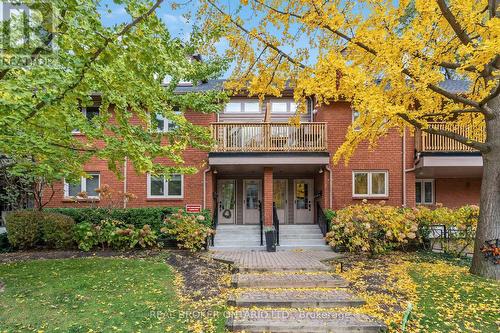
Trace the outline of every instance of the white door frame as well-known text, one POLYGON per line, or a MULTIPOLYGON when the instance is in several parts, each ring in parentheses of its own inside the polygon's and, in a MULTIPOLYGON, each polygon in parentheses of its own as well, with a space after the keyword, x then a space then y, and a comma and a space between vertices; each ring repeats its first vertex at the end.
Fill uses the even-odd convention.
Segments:
POLYGON ((247 219, 246 196, 246 187, 247 181, 256 181, 258 184, 258 201, 262 202, 262 179, 243 179, 242 194, 242 200, 243 214, 242 219, 243 219, 242 223, 245 224, 259 224, 259 210, 257 207, 256 211, 258 212, 254 212, 252 213, 256 213, 255 220, 256 221, 246 221, 247 219))
POLYGON ((293 184, 293 202, 294 220, 294 224, 313 224, 314 222, 314 179, 294 179, 293 184), (296 207, 297 207, 296 190, 297 182, 301 181, 306 182, 310 185, 308 191, 307 201, 308 209, 307 207, 308 213, 307 211, 308 217, 306 218, 299 218, 299 212, 296 207))
MULTIPOLYGON (((284 198, 284 203, 283 214, 283 218, 282 219, 279 215, 279 211, 277 208, 279 218, 280 220, 280 224, 288 224, 288 213, 289 209, 288 194, 288 184, 289 180, 287 179, 279 178, 277 179, 273 179, 273 181, 279 181, 284 182, 285 186, 284 189, 285 193, 284 198)), ((273 185, 273 187, 273 197, 275 189, 273 185)))
POLYGON ((237 195, 237 183, 235 179, 218 179, 217 182, 217 194, 218 192, 217 199, 218 218, 220 224, 236 224, 237 210, 236 193, 237 195), (222 209, 222 183, 224 183, 225 182, 232 182, 233 184, 234 191, 233 192, 233 196, 234 208, 232 211, 232 222, 226 222, 228 221, 222 222, 225 220, 229 220, 230 219, 225 219, 222 214, 225 210, 226 209, 222 209))

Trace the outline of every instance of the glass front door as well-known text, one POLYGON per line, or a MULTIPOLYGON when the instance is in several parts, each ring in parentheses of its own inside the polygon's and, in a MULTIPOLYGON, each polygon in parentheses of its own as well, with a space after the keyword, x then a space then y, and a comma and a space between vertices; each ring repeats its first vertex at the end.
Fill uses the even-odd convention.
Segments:
POLYGON ((261 199, 261 180, 243 180, 243 224, 258 224, 260 216, 259 206, 261 199))
POLYGON ((312 179, 295 179, 294 182, 294 224, 313 224, 313 209, 312 205, 313 201, 313 184, 314 184, 312 179))
POLYGON ((218 217, 219 223, 224 224, 234 224, 236 220, 235 213, 235 201, 236 185, 234 180, 218 180, 218 217))
POLYGON ((273 182, 273 202, 275 203, 280 224, 284 224, 287 223, 287 209, 288 205, 287 194, 287 179, 275 179, 273 182))

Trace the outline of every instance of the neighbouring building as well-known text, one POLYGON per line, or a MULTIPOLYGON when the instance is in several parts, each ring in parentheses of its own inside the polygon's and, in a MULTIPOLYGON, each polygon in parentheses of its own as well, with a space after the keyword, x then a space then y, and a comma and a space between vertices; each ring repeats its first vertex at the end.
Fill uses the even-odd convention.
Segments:
MULTIPOLYGON (((260 104, 258 99, 245 96, 233 96, 221 114, 203 114, 188 111, 183 115, 194 124, 210 127, 216 144, 210 153, 188 148, 184 153, 186 164, 199 167, 199 172, 193 175, 175 175, 169 180, 136 173, 129 162, 123 167, 124 179, 120 180, 107 168, 106 162, 94 159, 84 167, 91 177, 82 179, 78 184, 59 183, 55 187, 56 193, 48 206, 63 207, 84 206, 89 200, 98 205, 103 205, 94 189, 106 184, 115 190, 133 193, 137 198, 127 203, 127 207, 200 205, 215 212, 219 225, 245 226, 270 225, 273 220, 273 202, 276 207, 275 213, 284 234, 287 225, 317 224, 321 219, 323 210, 341 208, 348 205, 359 203, 364 199, 374 203, 383 200, 388 204, 397 206, 434 205, 438 203, 452 207, 478 203, 482 171, 482 160, 480 154, 452 140, 420 132, 402 134, 394 129, 381 139, 375 150, 370 150, 368 145, 360 145, 347 166, 342 163, 333 165, 332 156, 343 141, 349 126, 357 115, 346 102, 335 102, 315 108, 313 98, 309 99, 306 113, 302 114, 300 126, 291 126, 287 121, 296 111, 292 90, 285 90, 280 98, 270 97, 260 104), (85 190, 90 198, 75 201, 74 195, 85 190), (265 108, 270 108, 271 122, 264 122, 265 108)), ((178 87, 177 93, 222 88, 222 80, 212 80, 197 86, 185 85, 178 87)), ((443 87, 453 92, 465 91, 466 81, 443 81, 443 87)), ((167 119, 160 119, 158 131, 175 130, 175 125, 167 119)), ((97 102, 95 107, 84 110, 89 116, 99 111, 97 102)), ((437 126, 456 126, 444 123, 437 126)))

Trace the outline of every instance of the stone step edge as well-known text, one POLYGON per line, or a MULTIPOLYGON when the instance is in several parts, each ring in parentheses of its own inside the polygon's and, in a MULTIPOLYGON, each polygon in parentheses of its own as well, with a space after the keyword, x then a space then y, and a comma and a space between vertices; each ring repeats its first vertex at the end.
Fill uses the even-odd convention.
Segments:
POLYGON ((251 281, 241 282, 239 280, 239 276, 236 274, 232 276, 231 283, 232 288, 258 287, 263 288, 320 288, 322 287, 326 288, 333 287, 345 288, 349 286, 349 282, 342 278, 328 279, 326 276, 324 280, 314 281, 302 281, 292 280, 288 282, 283 280, 273 281, 260 281, 261 284, 252 284, 251 281))
POLYGON ((290 300, 285 298, 282 300, 239 300, 234 297, 229 297, 226 303, 230 306, 239 307, 247 307, 251 308, 258 307, 277 307, 284 308, 282 307, 295 308, 332 308, 355 307, 360 307, 366 304, 364 300, 356 298, 345 300, 338 300, 334 299, 328 300, 317 300, 313 298, 309 299, 305 298, 301 300, 290 300))

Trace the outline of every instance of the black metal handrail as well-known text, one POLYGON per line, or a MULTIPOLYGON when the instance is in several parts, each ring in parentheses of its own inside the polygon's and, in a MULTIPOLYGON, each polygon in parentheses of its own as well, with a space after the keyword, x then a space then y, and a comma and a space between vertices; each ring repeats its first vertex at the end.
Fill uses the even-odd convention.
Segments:
POLYGON ((263 202, 259 201, 259 214, 260 232, 260 245, 263 246, 263 218, 262 203, 263 202))
POLYGON ((215 206, 213 213, 211 226, 213 231, 214 231, 210 237, 210 246, 214 246, 215 232, 216 228, 217 230, 218 222, 218 208, 219 207, 215 206))
POLYGON ((280 240, 279 225, 279 220, 277 212, 276 204, 273 201, 273 223, 276 233, 276 245, 278 246, 280 245, 279 238, 280 240))
POLYGON ((330 225, 328 220, 319 202, 317 202, 316 207, 316 220, 321 231, 324 237, 330 231, 329 229, 330 225))

